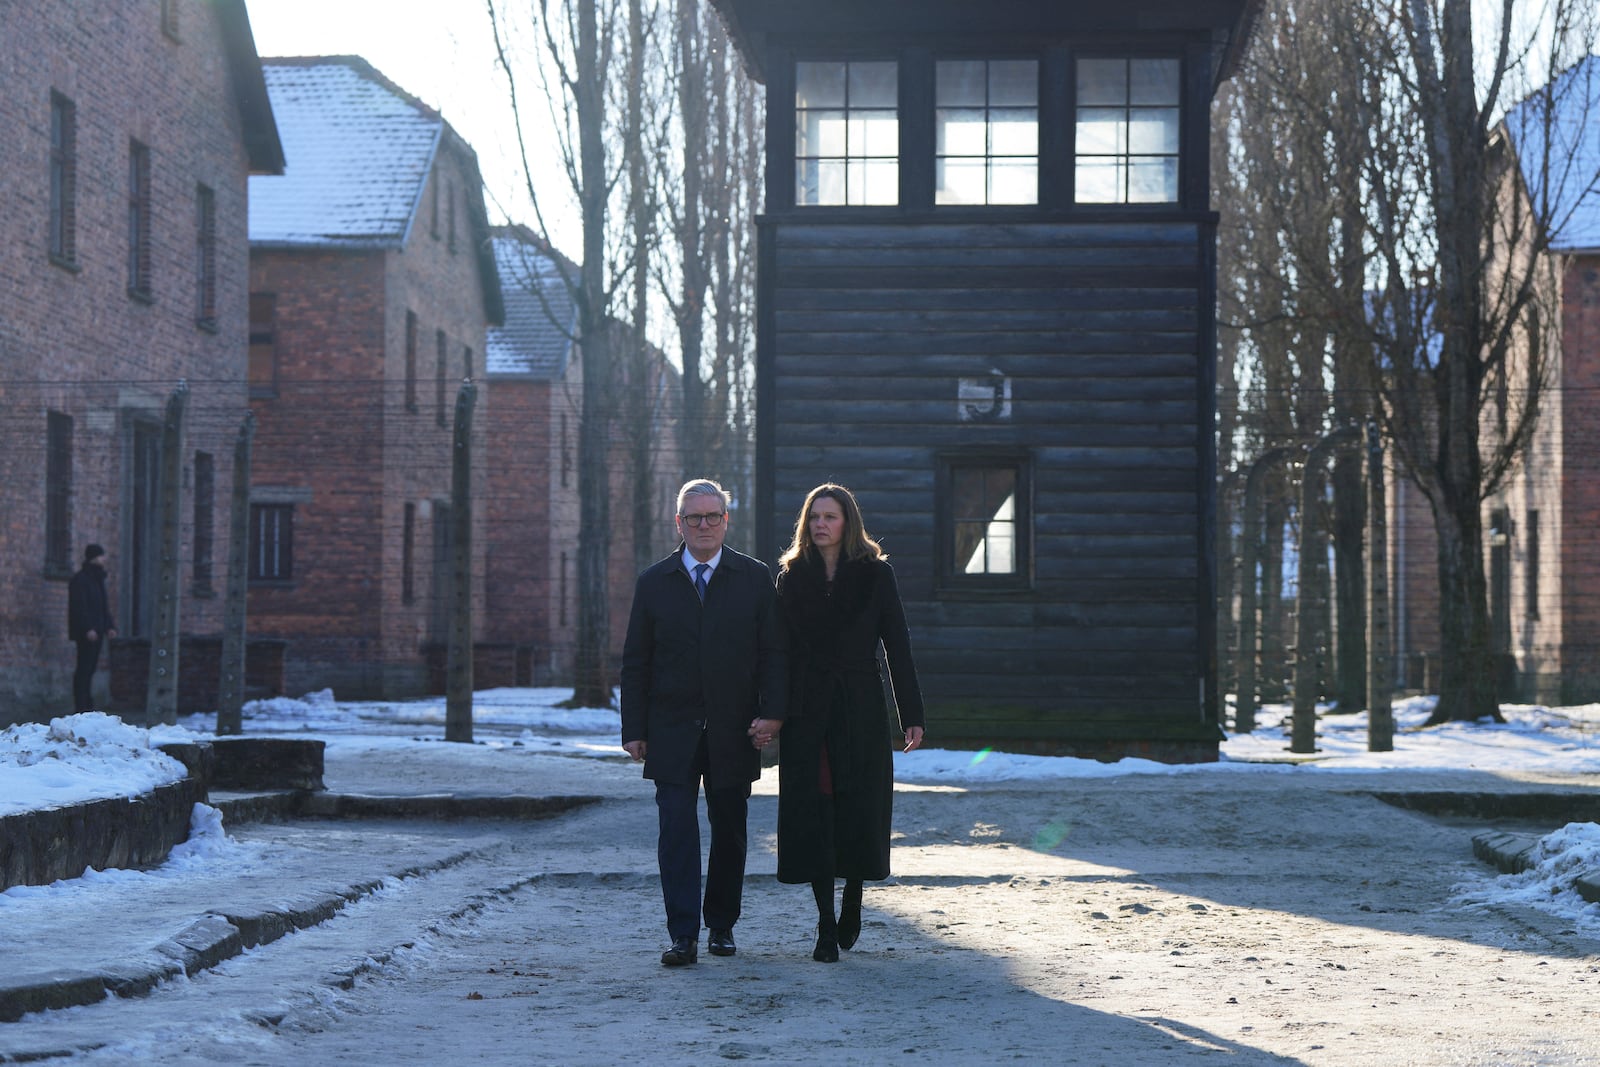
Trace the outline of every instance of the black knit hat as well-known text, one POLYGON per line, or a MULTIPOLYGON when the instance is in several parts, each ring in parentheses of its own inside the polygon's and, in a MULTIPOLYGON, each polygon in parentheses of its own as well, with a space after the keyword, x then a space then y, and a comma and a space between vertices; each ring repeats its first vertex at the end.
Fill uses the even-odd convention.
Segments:
POLYGON ((91 543, 85 548, 84 555, 84 561, 88 562, 100 557, 106 555, 106 550, 100 545, 96 543, 91 543))

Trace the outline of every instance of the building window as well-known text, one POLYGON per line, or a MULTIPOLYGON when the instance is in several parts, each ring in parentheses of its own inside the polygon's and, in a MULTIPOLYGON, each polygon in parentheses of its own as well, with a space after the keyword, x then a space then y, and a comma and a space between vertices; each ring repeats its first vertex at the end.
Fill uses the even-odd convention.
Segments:
POLYGON ((899 200, 898 67, 893 61, 867 62, 801 62, 796 64, 796 181, 795 200, 797 205, 895 205, 899 200))
POLYGON ((568 418, 567 413, 562 413, 560 420, 560 485, 564 488, 568 487, 572 468, 572 456, 569 443, 568 418))
POLYGON ((435 378, 436 404, 436 421, 438 426, 445 427, 449 425, 449 415, 447 402, 448 368, 448 345, 446 335, 442 329, 436 332, 436 374, 435 378))
POLYGON ((128 241, 127 290, 130 296, 148 302, 151 298, 151 159, 149 147, 136 140, 130 140, 128 190, 128 241))
POLYGON ((1525 536, 1525 558, 1524 562, 1525 574, 1524 589, 1526 606, 1525 614, 1528 619, 1540 619, 1539 591, 1540 553, 1540 512, 1536 509, 1530 509, 1527 513, 1525 536))
POLYGON ((440 220, 440 191, 442 183, 441 178, 436 172, 430 184, 430 229, 431 237, 436 240, 441 237, 440 220))
POLYGON ((446 188, 447 246, 450 253, 454 254, 457 250, 456 201, 453 183, 447 183, 446 188))
POLYGON ((201 328, 214 331, 217 327, 216 310, 216 215, 214 190, 201 183, 196 190, 196 235, 195 258, 196 282, 196 322, 201 328))
POLYGON ((1077 61, 1076 94, 1076 200, 1080 203, 1175 203, 1178 199, 1181 81, 1178 59, 1085 58, 1077 61))
POLYGON ((72 534, 73 418, 63 413, 52 411, 47 413, 47 428, 45 534, 45 552, 44 569, 48 576, 69 576, 72 568, 72 534))
POLYGON ((193 511, 193 590, 196 595, 209 596, 212 592, 214 545, 214 508, 215 478, 213 457, 209 452, 197 451, 194 458, 193 511))
POLYGON ((58 93, 51 92, 51 131, 48 250, 51 259, 63 266, 76 267, 76 222, 75 211, 77 166, 76 147, 76 108, 72 101, 58 93))
POLYGON ((250 293, 249 298, 249 339, 248 376, 250 396, 268 398, 278 396, 278 365, 275 324, 276 312, 276 296, 270 293, 250 293))
POLYGON ((1003 61, 965 60, 939 62, 936 66, 936 203, 972 205, 999 204, 1034 204, 1038 202, 1038 62, 1031 60, 1003 61))
POLYGON ((408 411, 415 412, 419 410, 417 383, 417 372, 419 329, 417 318, 414 312, 408 310, 406 314, 405 339, 405 406, 408 411))
POLYGON ((161 0, 161 10, 160 15, 162 32, 175 41, 179 39, 179 0, 161 0))
POLYGON ((1026 587, 1031 579, 1031 468, 1026 456, 956 454, 939 458, 939 581, 943 588, 1010 589, 1026 587))
POLYGON ((294 506, 290 504, 252 504, 250 510, 249 561, 248 576, 251 581, 287 581, 292 578, 293 518, 294 506))
POLYGON ((402 603, 408 605, 415 603, 415 541, 416 505, 412 502, 405 502, 403 509, 401 594, 402 603))

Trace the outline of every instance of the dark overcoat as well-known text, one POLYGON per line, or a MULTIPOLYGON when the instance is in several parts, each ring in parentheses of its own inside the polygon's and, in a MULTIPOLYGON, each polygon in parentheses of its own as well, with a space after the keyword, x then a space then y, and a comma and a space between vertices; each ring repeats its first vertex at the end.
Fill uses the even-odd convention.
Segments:
POLYGON ((703 729, 708 751, 707 788, 746 785, 760 777, 760 754, 746 733, 754 718, 784 719, 787 696, 786 635, 777 614, 774 585, 765 564, 726 547, 709 580, 703 605, 682 560, 683 547, 642 572, 637 580, 623 652, 621 679, 621 742, 646 741, 645 778, 682 785, 697 781, 693 764, 703 729))
POLYGON ((779 737, 780 785, 778 836, 778 879, 789 884, 836 878, 875 880, 888 877, 893 787, 893 738, 877 656, 880 642, 885 652, 901 729, 923 725, 923 706, 912 657, 909 633, 893 570, 888 563, 875 559, 840 561, 830 590, 822 562, 813 552, 793 562, 778 579, 779 604, 789 633, 791 662, 790 714, 779 737))
POLYGON ((95 631, 102 641, 108 632, 117 628, 108 602, 107 576, 103 566, 85 562, 69 581, 68 592, 68 638, 75 642, 85 640, 88 631, 95 631))

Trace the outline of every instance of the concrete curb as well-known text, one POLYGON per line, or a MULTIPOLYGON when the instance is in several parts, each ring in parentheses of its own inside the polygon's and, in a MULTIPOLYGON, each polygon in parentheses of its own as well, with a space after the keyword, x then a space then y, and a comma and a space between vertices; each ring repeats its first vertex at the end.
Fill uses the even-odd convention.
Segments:
POLYGON ((222 812, 224 823, 235 825, 252 822, 279 822, 303 818, 355 819, 360 818, 412 818, 436 820, 471 818, 540 819, 552 817, 602 801, 602 797, 594 795, 551 796, 468 794, 449 793, 406 795, 348 794, 292 790, 279 792, 215 797, 209 802, 222 812))
POLYGON ((253 911, 222 908, 203 914, 143 958, 110 963, 97 971, 61 971, 35 977, 17 985, 0 985, 0 1022, 13 1022, 32 1012, 98 1003, 109 995, 131 997, 147 995, 158 985, 181 974, 191 976, 260 945, 269 943, 287 934, 326 921, 349 904, 364 898, 392 879, 405 880, 457 866, 476 855, 478 850, 465 850, 426 864, 405 866, 281 908, 253 911))
POLYGON ((1451 815, 1487 819, 1522 819, 1565 822, 1580 821, 1600 821, 1600 793, 1561 791, 1488 792, 1446 791, 1385 791, 1363 790, 1366 794, 1392 806, 1433 815, 1451 815))
MULTIPOLYGON (((1528 870, 1535 865, 1535 854, 1541 835, 1490 831, 1473 836, 1473 850, 1475 857, 1492 865, 1504 873, 1513 874, 1528 870)), ((1574 878, 1573 887, 1586 902, 1593 903, 1600 902, 1600 869, 1591 869, 1580 873, 1574 878)))

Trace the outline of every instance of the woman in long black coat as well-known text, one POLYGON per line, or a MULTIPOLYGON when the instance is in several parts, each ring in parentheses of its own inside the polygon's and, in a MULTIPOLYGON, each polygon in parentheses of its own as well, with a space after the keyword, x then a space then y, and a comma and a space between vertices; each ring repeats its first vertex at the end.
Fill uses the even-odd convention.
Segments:
POLYGON ((888 877, 893 783, 893 740, 877 658, 880 642, 885 650, 907 753, 922 745, 923 705, 912 659, 908 629, 893 572, 878 544, 867 536, 855 497, 843 486, 825 484, 810 492, 797 520, 793 542, 782 557, 777 596, 791 643, 791 684, 789 716, 781 738, 777 876, 783 883, 811 883, 818 910, 818 933, 813 959, 836 963, 840 949, 851 949, 860 933, 863 882, 888 877), (833 911, 836 878, 845 879, 838 918, 833 911))

